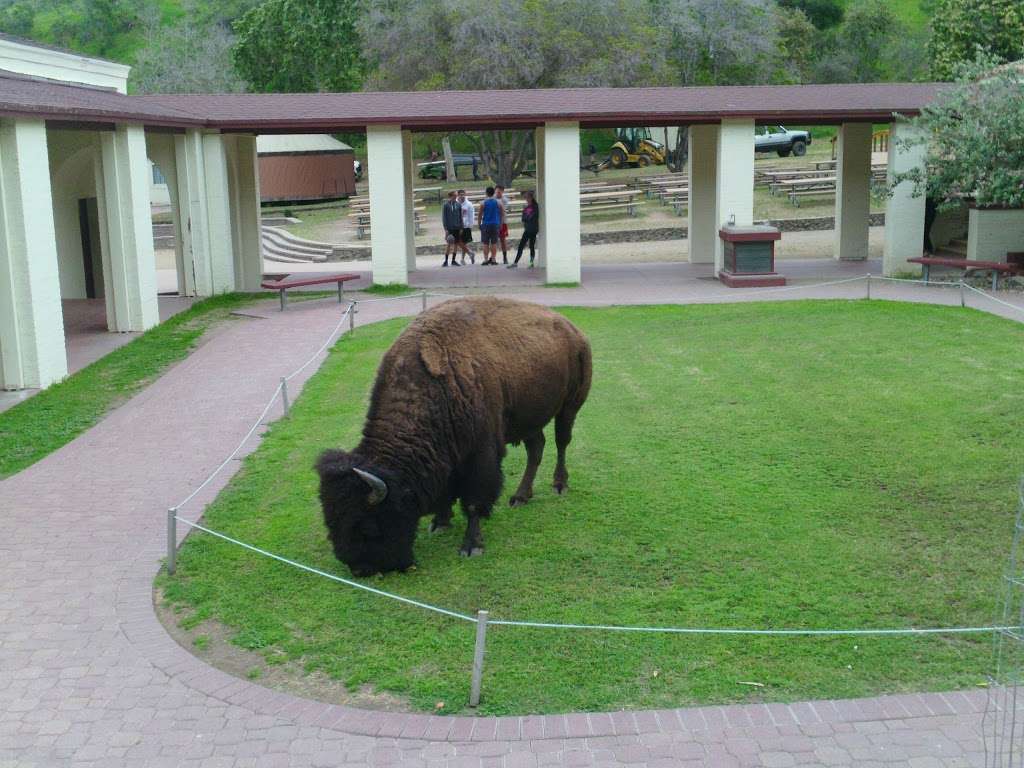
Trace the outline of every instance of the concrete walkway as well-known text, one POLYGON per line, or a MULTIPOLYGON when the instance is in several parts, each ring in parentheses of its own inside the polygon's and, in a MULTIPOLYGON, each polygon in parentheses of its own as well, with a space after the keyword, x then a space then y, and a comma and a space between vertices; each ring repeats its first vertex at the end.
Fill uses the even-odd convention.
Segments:
MULTIPOLYGON (((386 765, 466 767, 559 765, 740 766, 837 765, 983 766, 980 726, 986 695, 978 691, 884 697, 864 700, 507 718, 440 717, 363 711, 296 698, 211 669, 175 643, 158 622, 152 606, 152 581, 164 552, 165 508, 197 486, 240 440, 281 377, 305 361, 339 319, 339 304, 329 300, 295 303, 283 314, 270 301, 214 333, 189 357, 82 436, 34 466, 0 484, 0 511, 5 529, 0 541, 0 766, 291 766, 386 765)), ((588 280, 586 289, 519 291, 516 296, 553 304, 861 296, 864 282, 775 294, 739 293, 712 284, 666 285, 657 269, 638 268, 633 278, 617 281, 588 280)), ((872 289, 913 300, 958 301, 950 290, 895 285, 872 289)), ((363 304, 359 324, 418 309, 418 300, 363 304)), ((194 520, 224 484, 234 464, 181 513, 194 520)), ((291 384, 294 395, 315 365, 291 384)))

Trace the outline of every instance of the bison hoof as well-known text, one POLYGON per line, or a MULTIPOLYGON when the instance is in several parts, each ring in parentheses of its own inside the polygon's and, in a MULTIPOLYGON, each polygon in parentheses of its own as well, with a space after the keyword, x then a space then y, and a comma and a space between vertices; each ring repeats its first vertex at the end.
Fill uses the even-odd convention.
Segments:
POLYGON ((464 557, 475 557, 483 555, 484 551, 483 547, 474 546, 469 548, 465 547, 460 549, 460 555, 464 557))
POLYGON ((509 502, 510 507, 522 506, 528 503, 530 496, 517 494, 510 497, 509 502))
POLYGON ((568 488, 567 482, 560 481, 556 481, 553 485, 555 491, 559 496, 563 495, 567 492, 568 488))
POLYGON ((431 522, 429 529, 429 533, 433 534, 449 530, 452 527, 450 523, 446 523, 442 524, 437 522, 431 522))

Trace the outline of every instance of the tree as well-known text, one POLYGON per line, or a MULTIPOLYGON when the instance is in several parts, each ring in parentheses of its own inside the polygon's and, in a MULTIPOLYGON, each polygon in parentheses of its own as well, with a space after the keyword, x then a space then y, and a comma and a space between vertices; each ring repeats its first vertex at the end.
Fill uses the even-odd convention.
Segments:
POLYGON ((918 79, 926 70, 923 41, 912 33, 895 15, 885 0, 863 0, 848 10, 845 20, 835 31, 829 53, 822 58, 816 73, 816 79, 821 82, 871 82, 918 79))
POLYGON ((250 83, 254 90, 266 92, 283 92, 350 91, 359 89, 363 83, 363 67, 356 24, 360 7, 360 0, 269 0, 249 11, 236 22, 234 28, 238 41, 233 51, 233 58, 238 74, 250 83))
POLYGON ((779 6, 784 9, 801 11, 817 29, 822 30, 833 28, 843 21, 844 15, 844 4, 838 0, 779 0, 779 6))
POLYGON ((138 53, 130 77, 130 84, 133 90, 143 93, 203 93, 236 92, 244 90, 245 83, 234 71, 231 55, 234 37, 223 24, 214 23, 205 27, 197 27, 190 18, 173 27, 154 26, 148 31, 146 44, 138 53))
MULTIPOLYGON (((541 88, 581 86, 619 86, 659 84, 667 74, 658 30, 650 25, 650 8, 646 0, 592 0, 584 6, 577 0, 499 0, 487 3, 470 0, 422 0, 413 4, 391 0, 369 0, 367 14, 359 25, 370 74, 368 83, 371 88, 398 90, 541 88)), ((507 185, 525 169, 533 154, 532 131, 488 131, 469 134, 491 178, 507 185)))
POLYGON ((751 84, 773 82, 778 74, 779 52, 776 7, 772 0, 664 0, 662 7, 662 24, 667 36, 668 60, 675 74, 674 81, 681 84, 751 84))
POLYGON ((894 182, 912 181, 917 195, 925 194, 940 200, 940 207, 949 207, 959 204, 963 198, 972 198, 980 206, 1024 207, 1024 70, 1008 65, 992 70, 996 60, 992 57, 984 57, 973 63, 959 65, 956 69, 956 86, 942 92, 911 124, 921 129, 922 135, 898 142, 901 148, 926 146, 925 172, 916 169, 896 176, 894 182))
POLYGON ((818 45, 820 36, 816 28, 800 9, 780 9, 777 15, 776 24, 778 43, 783 62, 783 71, 778 79, 784 81, 800 83, 808 81, 820 54, 818 45))
POLYGON ((978 50, 1000 61, 1014 61, 1024 57, 1024 4, 1019 0, 939 0, 931 24, 932 34, 929 46, 933 75, 940 79, 949 79, 956 70, 957 64, 974 60, 978 50))

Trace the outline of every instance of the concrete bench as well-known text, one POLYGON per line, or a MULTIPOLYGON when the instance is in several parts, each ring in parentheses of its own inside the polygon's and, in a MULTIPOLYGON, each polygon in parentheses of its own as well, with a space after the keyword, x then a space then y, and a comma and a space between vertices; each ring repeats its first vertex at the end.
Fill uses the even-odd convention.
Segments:
POLYGON ((337 285, 339 303, 343 301, 344 283, 351 280, 358 280, 360 275, 352 273, 343 273, 325 276, 300 278, 290 280, 284 278, 276 280, 266 279, 261 283, 261 287, 278 291, 280 299, 280 310, 284 311, 287 304, 286 293, 287 289, 313 285, 336 283, 337 285))

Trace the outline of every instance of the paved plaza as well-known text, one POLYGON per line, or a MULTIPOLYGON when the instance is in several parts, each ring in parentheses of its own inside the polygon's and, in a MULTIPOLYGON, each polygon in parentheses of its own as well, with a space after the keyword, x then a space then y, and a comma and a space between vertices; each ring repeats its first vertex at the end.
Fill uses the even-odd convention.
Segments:
MULTIPOLYGON (((387 765, 457 768, 568 766, 679 766, 904 765, 919 768, 985 765, 980 726, 987 698, 983 690, 889 696, 871 699, 507 718, 446 717, 366 711, 297 698, 209 668, 170 638, 154 614, 152 583, 164 555, 165 508, 194 489, 240 440, 280 379, 307 359, 340 319, 340 305, 330 299, 295 302, 282 314, 270 298, 209 334, 192 354, 76 440, 19 474, 0 483, 4 535, 0 540, 0 766, 193 766, 197 767, 387 765)), ((865 281, 771 293, 731 291, 670 264, 585 270, 583 288, 562 289, 522 286, 509 294, 547 304, 617 304, 863 296, 865 281)), ((855 277, 873 265, 818 262, 780 264, 797 282, 855 277)), ((960 304, 957 290, 875 282, 873 297, 960 304)), ((394 300, 360 305, 358 325, 417 310, 420 301, 394 300)), ((236 461, 181 513, 195 520, 237 467, 236 461)), ((1020 319, 1024 314, 973 295, 969 302, 1020 319)), ((295 395, 313 365, 290 384, 295 395)), ((1019 293, 1001 298, 1024 307, 1019 293)))

